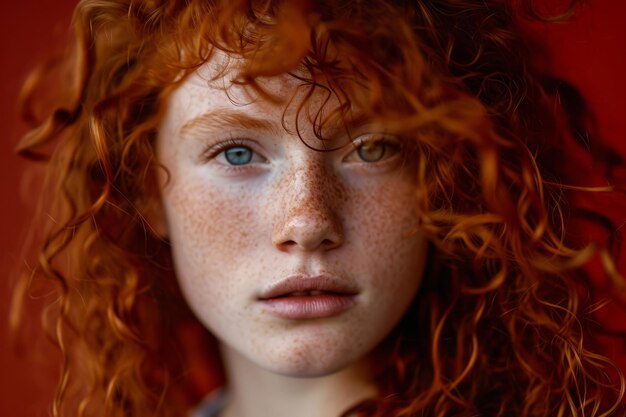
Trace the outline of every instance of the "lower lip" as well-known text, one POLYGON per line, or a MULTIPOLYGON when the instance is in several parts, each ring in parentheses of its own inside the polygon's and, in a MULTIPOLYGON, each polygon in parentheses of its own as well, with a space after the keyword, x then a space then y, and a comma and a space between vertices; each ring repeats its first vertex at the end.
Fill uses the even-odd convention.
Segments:
POLYGON ((274 315, 284 319, 295 320, 301 320, 332 317, 340 314, 352 307, 356 301, 356 295, 348 294, 343 295, 339 294, 321 294, 312 296, 293 296, 283 297, 261 300, 266 311, 274 315))

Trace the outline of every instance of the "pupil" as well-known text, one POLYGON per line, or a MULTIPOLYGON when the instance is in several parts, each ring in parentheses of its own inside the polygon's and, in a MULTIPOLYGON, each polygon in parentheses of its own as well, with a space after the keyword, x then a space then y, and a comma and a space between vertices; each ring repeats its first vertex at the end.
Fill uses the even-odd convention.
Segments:
POLYGON ((357 151, 358 154, 361 159, 366 162, 376 162, 381 160, 385 152, 385 145, 381 143, 366 143, 359 147, 357 151))
POLYGON ((248 164, 251 160, 253 155, 251 150, 245 147, 233 147, 225 151, 225 157, 228 162, 232 165, 243 165, 248 164))

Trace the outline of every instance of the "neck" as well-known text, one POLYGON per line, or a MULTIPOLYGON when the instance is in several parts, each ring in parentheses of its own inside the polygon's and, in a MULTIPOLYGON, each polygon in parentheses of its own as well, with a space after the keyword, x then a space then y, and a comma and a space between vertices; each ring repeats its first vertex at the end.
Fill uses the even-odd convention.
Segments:
POLYGON ((376 389, 373 383, 365 360, 334 373, 323 376, 301 378, 277 374, 261 368, 227 347, 223 346, 222 352, 228 384, 228 402, 225 409, 219 416, 224 417, 291 417, 296 415, 300 417, 339 416, 345 411, 359 402, 376 395, 376 389))

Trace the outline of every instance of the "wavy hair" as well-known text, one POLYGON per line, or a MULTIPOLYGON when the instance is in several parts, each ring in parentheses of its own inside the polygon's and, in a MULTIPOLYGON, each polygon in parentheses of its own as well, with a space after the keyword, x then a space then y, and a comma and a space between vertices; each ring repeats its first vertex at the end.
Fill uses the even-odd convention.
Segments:
POLYGON ((42 77, 36 73, 24 88, 24 118, 34 126, 17 147, 20 154, 46 163, 45 214, 39 224, 44 232, 35 267, 24 275, 16 300, 36 285, 53 286, 55 295, 44 312, 46 327, 63 354, 64 364, 52 408, 52 416, 181 416, 207 389, 220 383, 220 367, 209 335, 186 307, 175 282, 168 243, 152 232, 149 219, 160 203, 154 140, 169 96, 186 77, 211 59, 218 50, 242 60, 233 82, 255 90, 266 100, 279 101, 263 88, 263 79, 289 73, 308 94, 294 106, 304 112, 314 92, 322 91, 328 98, 312 116, 314 130, 323 141, 322 128, 333 120, 348 124, 358 113, 398 135, 411 150, 416 188, 414 203, 421 230, 432 242, 427 272, 417 298, 399 325, 375 352, 381 363, 375 374, 380 396, 346 411, 366 416, 610 416, 623 412, 624 380, 612 362, 594 350, 593 333, 588 332, 592 304, 582 296, 588 283, 582 266, 599 250, 609 272, 613 266, 606 248, 568 244, 568 218, 563 212, 568 187, 560 181, 566 175, 554 154, 582 125, 558 99, 570 87, 540 74, 534 67, 535 47, 514 19, 535 14, 529 2, 426 0, 277 1, 271 0, 82 0, 74 11, 72 47, 60 64, 63 86, 44 119, 31 110, 38 101, 42 77))

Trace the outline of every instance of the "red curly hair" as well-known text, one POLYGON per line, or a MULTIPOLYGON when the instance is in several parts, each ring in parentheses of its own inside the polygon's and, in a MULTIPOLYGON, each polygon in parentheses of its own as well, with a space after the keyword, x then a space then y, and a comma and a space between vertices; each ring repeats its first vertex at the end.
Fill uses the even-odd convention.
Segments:
MULTIPOLYGON (((52 410, 53 416, 183 416, 208 388, 220 383, 220 368, 210 336, 187 309, 175 282, 168 243, 151 231, 149 217, 159 204, 158 163, 155 153, 156 132, 171 92, 219 50, 244 59, 234 83, 245 85, 273 101, 280 100, 264 90, 260 78, 289 74, 311 92, 297 105, 302 111, 313 91, 324 91, 332 100, 314 116, 313 124, 321 139, 322 127, 334 120, 349 122, 354 108, 395 133, 411 146, 410 156, 415 159, 415 207, 422 231, 432 243, 426 274, 417 298, 399 325, 376 351, 378 397, 346 411, 369 416, 608 416, 623 413, 624 378, 611 361, 594 351, 584 299, 585 275, 581 268, 596 249, 568 245, 561 169, 552 153, 567 140, 577 122, 553 99, 563 85, 539 74, 533 67, 534 48, 514 19, 515 14, 530 14, 529 2, 428 0, 316 1, 234 0, 82 0, 74 11, 74 41, 58 77, 65 81, 49 115, 41 121, 30 109, 37 103, 39 75, 25 85, 24 116, 35 128, 19 143, 20 154, 47 162, 44 239, 37 253, 37 266, 23 276, 17 301, 34 285, 54 286, 56 296, 45 309, 45 324, 63 354, 64 364, 52 410)), ((602 255, 610 270, 610 256, 602 255)))

